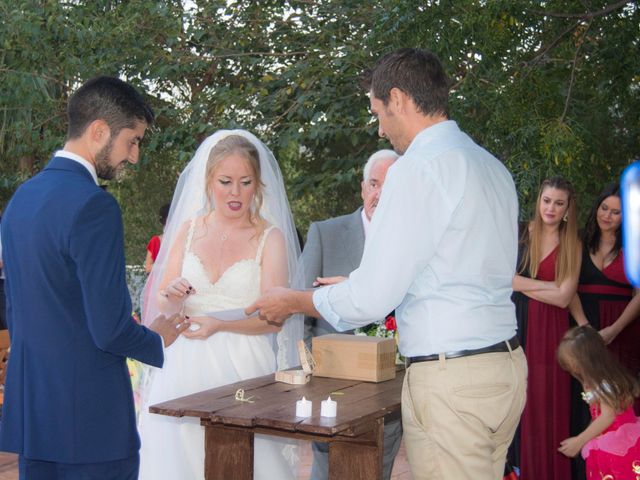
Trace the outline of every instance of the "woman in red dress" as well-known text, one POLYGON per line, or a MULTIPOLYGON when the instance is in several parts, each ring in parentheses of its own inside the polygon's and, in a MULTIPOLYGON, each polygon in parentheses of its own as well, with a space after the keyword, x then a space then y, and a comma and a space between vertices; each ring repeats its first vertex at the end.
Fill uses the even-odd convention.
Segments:
POLYGON ((557 451, 561 441, 569 437, 570 409, 570 376, 557 365, 555 353, 558 344, 569 327, 568 306, 575 294, 580 270, 581 248, 577 233, 576 202, 573 186, 566 180, 558 176, 543 181, 538 197, 534 218, 522 234, 517 273, 514 278, 513 285, 520 340, 525 349, 529 368, 527 402, 521 420, 519 444, 521 480, 565 480, 570 478, 570 461, 557 451))
MULTIPOLYGON (((145 260, 144 267, 146 272, 150 273, 159 252, 162 239, 162 234, 158 235, 154 235, 150 240, 147 246, 147 254, 145 260)), ((160 208, 159 213, 159 218, 162 225, 164 231, 168 216, 170 207, 170 204, 165 204, 160 208)))

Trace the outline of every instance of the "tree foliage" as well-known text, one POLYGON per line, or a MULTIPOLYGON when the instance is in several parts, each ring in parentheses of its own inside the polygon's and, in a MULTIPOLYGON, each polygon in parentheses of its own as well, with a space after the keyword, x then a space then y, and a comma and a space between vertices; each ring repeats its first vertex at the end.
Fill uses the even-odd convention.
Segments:
POLYGON ((119 75, 145 90, 158 115, 157 124, 145 140, 141 162, 129 178, 109 188, 121 202, 126 224, 128 260, 138 263, 143 258, 145 241, 159 226, 155 224, 157 208, 170 199, 176 177, 203 138, 220 128, 244 127, 253 131, 271 147, 282 166, 295 216, 302 230, 311 221, 351 211, 358 205, 361 167, 370 152, 389 145, 379 138, 358 78, 384 53, 406 46, 429 48, 441 57, 452 80, 450 115, 479 142, 503 160, 514 175, 520 194, 524 217, 542 177, 559 173, 573 179, 585 208, 605 182, 617 178, 622 167, 640 155, 640 98, 639 11, 637 2, 609 1, 415 1, 290 0, 218 1, 83 0, 55 1, 0 0, 0 180, 0 202, 4 202, 18 183, 42 168, 54 150, 62 145, 66 128, 64 110, 68 95, 85 80, 99 74, 119 75))

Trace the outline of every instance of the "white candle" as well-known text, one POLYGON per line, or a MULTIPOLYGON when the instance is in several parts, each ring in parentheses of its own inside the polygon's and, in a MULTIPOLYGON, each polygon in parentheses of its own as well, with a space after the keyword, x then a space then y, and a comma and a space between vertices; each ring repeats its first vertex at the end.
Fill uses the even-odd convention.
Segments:
POLYGON ((329 395, 328 399, 321 402, 321 416, 326 417, 336 417, 337 411, 337 402, 333 401, 329 395))
POLYGON ((308 401, 303 395, 302 399, 296 402, 296 417, 310 417, 312 414, 312 401, 308 401))

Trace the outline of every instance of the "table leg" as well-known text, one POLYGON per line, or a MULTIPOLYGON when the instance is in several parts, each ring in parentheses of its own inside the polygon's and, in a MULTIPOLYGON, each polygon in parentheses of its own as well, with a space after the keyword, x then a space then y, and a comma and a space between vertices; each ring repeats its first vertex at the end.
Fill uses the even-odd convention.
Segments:
POLYGON ((240 480, 252 480, 254 463, 254 432, 226 428, 220 425, 205 425, 205 480, 225 480, 229 479, 240 480))
POLYGON ((376 421, 371 432, 355 438, 342 437, 329 442, 329 480, 360 479, 382 479, 382 475, 384 435, 383 431, 384 421, 381 417, 376 421))

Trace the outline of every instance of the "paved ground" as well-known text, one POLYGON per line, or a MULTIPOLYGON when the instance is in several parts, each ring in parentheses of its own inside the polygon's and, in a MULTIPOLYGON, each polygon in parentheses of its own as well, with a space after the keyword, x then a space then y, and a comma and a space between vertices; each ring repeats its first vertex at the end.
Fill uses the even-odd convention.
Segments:
MULTIPOLYGON (((17 456, 9 453, 0 452, 0 480, 18 480, 18 473, 17 456)), ((402 444, 398 455, 395 462, 392 474, 392 480, 412 480, 405 453, 404 444, 402 444)), ((298 480, 307 480, 310 474, 312 459, 310 444, 306 443, 303 445, 302 458, 298 480)))
POLYGON ((0 480, 18 480, 18 471, 17 456, 9 453, 0 452, 0 480))
MULTIPOLYGON (((403 441, 395 461, 393 470, 392 471, 391 480, 413 480, 409 467, 403 441)), ((301 457, 300 472, 299 470, 298 480, 308 480, 311 472, 312 458, 310 443, 306 442, 303 445, 303 449, 301 457)), ((0 480, 4 480, 3 479, 0 475, 0 480)))

